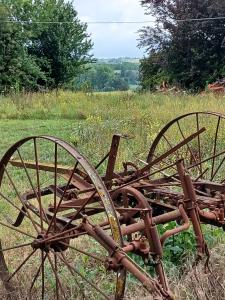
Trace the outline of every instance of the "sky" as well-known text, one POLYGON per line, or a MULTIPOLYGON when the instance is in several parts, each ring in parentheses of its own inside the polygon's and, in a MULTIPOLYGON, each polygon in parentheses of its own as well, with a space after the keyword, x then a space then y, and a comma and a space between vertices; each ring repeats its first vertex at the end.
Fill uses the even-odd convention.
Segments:
MULTIPOLYGON (((137 31, 145 24, 88 24, 88 32, 91 36, 92 40, 94 44, 93 53, 96 58, 126 57, 142 57, 144 52, 143 49, 138 49, 137 44, 138 35, 137 31)), ((140 4, 140 0, 74 0, 74 6, 78 13, 78 16, 81 21, 89 22, 98 21, 146 21, 151 20, 151 17, 144 14, 144 9, 140 4)))

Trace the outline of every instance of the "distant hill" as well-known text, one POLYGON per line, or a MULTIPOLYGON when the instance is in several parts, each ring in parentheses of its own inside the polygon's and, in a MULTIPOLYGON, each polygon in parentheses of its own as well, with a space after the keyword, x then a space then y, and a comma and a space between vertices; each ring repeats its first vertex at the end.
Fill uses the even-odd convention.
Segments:
POLYGON ((90 64, 89 70, 84 74, 79 77, 75 84, 77 89, 92 91, 115 91, 134 90, 139 87, 139 58, 120 57, 122 58, 115 58, 99 59, 94 63, 90 64))
POLYGON ((140 60, 139 58, 122 57, 118 58, 107 58, 97 59, 98 64, 99 63, 114 64, 115 64, 127 62, 130 63, 139 64, 140 60))

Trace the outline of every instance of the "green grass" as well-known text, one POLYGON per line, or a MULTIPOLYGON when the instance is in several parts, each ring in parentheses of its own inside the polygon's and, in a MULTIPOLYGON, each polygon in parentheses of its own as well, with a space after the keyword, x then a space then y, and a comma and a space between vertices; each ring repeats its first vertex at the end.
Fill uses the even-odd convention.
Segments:
MULTIPOLYGON (((225 99, 222 95, 218 96, 210 95, 199 95, 197 96, 185 95, 144 94, 115 92, 116 93, 98 93, 88 94, 59 91, 45 94, 30 94, 14 95, 10 97, 4 97, 0 98, 0 134, 1 138, 0 149, 0 157, 4 154, 8 147, 20 139, 24 137, 35 135, 52 135, 63 139, 71 143, 95 165, 107 152, 110 146, 112 135, 116 133, 127 134, 135 138, 123 140, 121 144, 118 163, 125 161, 135 161, 139 158, 146 159, 149 148, 157 134, 164 125, 172 119, 187 112, 200 111, 213 111, 225 113, 225 108, 224 103, 225 99)), ((182 234, 176 238, 175 247, 172 239, 168 241, 168 249, 166 255, 167 262, 171 262, 171 257, 179 257, 184 243, 182 234)), ((188 236, 189 242, 185 246, 190 253, 193 249, 193 236, 188 236)), ((216 229, 215 235, 219 240, 221 235, 216 229)), ((171 263, 168 263, 168 269, 172 269, 171 263)), ((215 124, 210 125, 213 132, 215 124)), ((103 174, 103 168, 99 170, 103 174)))
POLYGON ((44 94, 26 94, 0 98, 0 132, 1 134, 0 157, 4 152, 12 143, 25 136, 43 134, 54 135, 71 142, 94 163, 98 161, 107 150, 110 144, 111 138, 114 133, 122 133, 134 136, 134 139, 124 141, 120 154, 120 161, 127 159, 132 160, 138 157, 146 158, 149 147, 157 133, 164 124, 175 117, 187 112, 207 110, 225 113, 224 96, 202 95, 194 96, 184 95, 145 94, 127 93, 99 93, 89 94, 66 92, 61 91, 44 94))

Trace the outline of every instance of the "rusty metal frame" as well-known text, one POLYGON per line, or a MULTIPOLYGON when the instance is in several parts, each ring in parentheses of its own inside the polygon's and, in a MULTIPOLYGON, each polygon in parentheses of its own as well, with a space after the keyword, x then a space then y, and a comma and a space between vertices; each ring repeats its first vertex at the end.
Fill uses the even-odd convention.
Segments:
MULTIPOLYGON (((114 299, 118 300, 123 298, 125 287, 127 271, 133 274, 156 299, 174 299, 169 287, 163 267, 163 250, 167 239, 187 230, 192 226, 196 241, 196 250, 197 254, 195 264, 205 257, 208 264, 209 252, 201 227, 202 223, 225 228, 225 184, 204 180, 200 177, 194 180, 188 172, 190 166, 185 166, 185 161, 180 159, 157 170, 153 170, 153 168, 175 153, 192 140, 197 139, 200 146, 199 136, 208 129, 199 127, 198 120, 198 115, 203 114, 219 117, 217 128, 221 119, 225 119, 224 115, 208 112, 195 112, 178 117, 167 124, 161 131, 151 146, 146 165, 140 169, 133 163, 127 162, 123 164, 124 170, 119 173, 114 173, 121 135, 113 135, 110 150, 98 164, 93 168, 86 158, 68 143, 56 138, 48 136, 33 136, 19 141, 7 151, 0 162, 0 187, 5 174, 8 163, 16 168, 35 169, 33 170, 60 174, 67 181, 67 185, 50 185, 38 190, 38 196, 36 190, 24 191, 21 200, 21 207, 16 220, 12 220, 8 228, 15 228, 20 226, 29 211, 43 219, 49 226, 47 230, 41 232, 32 244, 34 250, 40 249, 45 252, 54 251, 64 253, 71 239, 75 239, 83 235, 87 235, 95 239, 102 247, 106 249, 108 254, 105 258, 105 269, 117 273, 117 281, 114 299), (75 166, 68 167, 35 161, 24 161, 12 159, 14 153, 24 144, 33 140, 45 140, 54 144, 56 149, 60 146, 82 166, 83 171, 75 166), (186 137, 182 133, 182 141, 176 145, 170 145, 170 149, 158 157, 154 158, 154 152, 160 140, 171 126, 187 116, 196 116, 197 124, 196 131, 186 137), (52 195, 57 195, 60 199, 58 206, 53 203, 49 205, 48 209, 43 210, 32 205, 30 200, 52 195), (148 274, 130 258, 129 253, 137 255, 149 263, 153 263, 156 275, 155 279, 148 274), (167 223, 175 220, 178 225, 160 235, 157 225, 167 223), (90 220, 90 216, 94 216, 106 212, 106 218, 101 223, 93 224, 90 220), (105 175, 100 177, 96 170, 108 158, 105 175), (165 176, 167 169, 171 169, 176 171, 173 175, 165 176), (181 191, 172 190, 170 186, 179 186, 181 191), (204 190, 208 190, 212 192, 207 194, 204 190)), ((3 256, 0 256, 0 276, 8 290, 12 288, 5 280, 8 275, 8 270, 3 256)), ((221 155, 216 152, 216 144, 218 132, 218 127, 216 131, 212 158, 214 166, 216 156, 221 155)), ((204 173, 198 161, 194 158, 194 165, 199 166, 199 172, 204 173)), ((211 171, 211 178, 214 174, 214 167, 211 171)))

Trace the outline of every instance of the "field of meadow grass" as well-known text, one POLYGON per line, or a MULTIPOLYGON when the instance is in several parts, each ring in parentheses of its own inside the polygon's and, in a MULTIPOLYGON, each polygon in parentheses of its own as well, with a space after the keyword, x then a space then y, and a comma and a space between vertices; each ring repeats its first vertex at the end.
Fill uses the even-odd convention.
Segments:
POLYGON ((191 96, 192 95, 176 95, 154 94, 148 93, 142 94, 130 92, 96 93, 89 94, 58 91, 59 92, 13 95, 6 97, 0 97, 0 130, 1 134, 0 157, 9 146, 19 139, 28 135, 39 134, 54 135, 72 143, 95 164, 106 152, 110 144, 111 138, 114 133, 121 133, 130 135, 135 138, 124 141, 120 154, 120 161, 127 159, 131 160, 136 157, 142 158, 146 158, 149 147, 160 129, 169 121, 177 116, 188 112, 199 111, 212 111, 225 113, 225 95, 215 96, 211 94, 191 96))
MULTIPOLYGON (((6 97, 0 97, 0 132, 1 136, 0 153, 0 158, 10 146, 21 138, 34 135, 50 135, 58 137, 73 144, 79 151, 87 157, 92 164, 96 165, 107 152, 110 146, 112 135, 116 133, 120 133, 128 135, 133 138, 122 140, 119 153, 118 166, 124 161, 135 161, 139 159, 146 160, 149 148, 161 128, 168 122, 174 118, 185 113, 200 111, 211 111, 225 113, 225 96, 208 94, 202 95, 160 94, 125 92, 101 93, 74 93, 66 91, 59 91, 55 92, 13 95, 6 97)), ((203 297, 197 296, 193 279, 193 285, 187 280, 187 286, 180 281, 179 274, 179 262, 184 261, 187 256, 191 259, 194 242, 191 230, 176 238, 176 243, 171 239, 165 252, 165 264, 172 286, 178 286, 177 293, 180 299, 207 299, 209 293, 203 297), (186 257, 182 251, 186 248, 186 257)), ((214 247, 224 241, 221 229, 204 228, 209 246, 214 247)), ((174 225, 164 225, 163 231, 174 225)), ((130 277, 129 281, 131 285, 134 279, 130 277)), ((99 171, 103 173, 104 164, 99 171)), ((205 279, 204 284, 207 285, 207 280, 205 279)), ((214 256, 219 254, 215 252, 214 256)), ((216 263, 218 264, 218 257, 216 263)))

